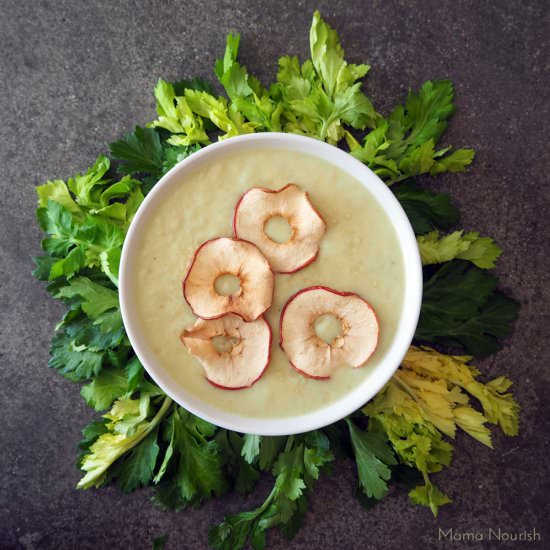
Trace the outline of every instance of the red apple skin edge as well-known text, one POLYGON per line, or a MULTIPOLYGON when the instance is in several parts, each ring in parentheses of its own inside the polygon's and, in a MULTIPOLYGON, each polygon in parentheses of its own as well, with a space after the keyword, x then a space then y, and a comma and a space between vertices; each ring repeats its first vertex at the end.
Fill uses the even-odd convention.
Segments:
MULTIPOLYGON (((252 245, 259 251, 258 247, 249 241, 235 237, 216 237, 203 242, 194 253, 186 275, 182 282, 182 289, 183 297, 194 315, 204 320, 216 320, 230 313, 240 317, 243 321, 248 322, 254 321, 264 314, 270 306, 255 319, 248 321, 239 313, 231 311, 225 312, 219 315, 208 317, 203 317, 197 314, 187 299, 186 294, 186 283, 192 268, 196 260, 198 254, 201 249, 210 242, 215 241, 221 238, 226 238, 235 241, 245 242, 252 245)), ((275 290, 275 286, 273 284, 271 305, 272 305, 275 290)), ((269 269, 275 277, 275 274, 268 262, 269 269)))
MULTIPOLYGON (((282 332, 282 325, 287 306, 299 295, 305 292, 316 290, 323 290, 344 297, 349 296, 353 296, 358 298, 365 302, 374 315, 377 323, 376 344, 371 354, 365 359, 365 363, 369 359, 377 348, 379 336, 379 319, 374 310, 366 300, 356 293, 339 291, 322 285, 317 285, 313 286, 307 287, 298 291, 289 298, 282 309, 279 322, 279 347, 286 353, 284 349, 284 342, 282 332)), ((330 379, 330 376, 326 377, 317 377, 306 373, 297 367, 289 360, 289 364, 297 371, 305 377, 318 380, 326 380, 330 379)))
POLYGON ((246 389, 253 386, 264 374, 270 362, 271 356, 271 349, 273 337, 273 333, 271 328, 269 324, 262 314, 261 318, 265 323, 268 327, 269 331, 269 348, 267 360, 265 366, 257 378, 253 381, 247 386, 235 387, 226 387, 218 384, 206 378, 209 383, 213 386, 220 389, 227 390, 239 390, 246 389))
MULTIPOLYGON (((289 363, 293 369, 297 371, 301 375, 307 378, 313 379, 315 380, 326 381, 330 379, 330 376, 323 377, 321 376, 315 376, 307 373, 303 371, 297 367, 289 360, 289 363)), ((283 350, 282 346, 281 347, 283 350)))
POLYGON ((277 272, 278 274, 285 275, 290 275, 295 273, 307 267, 311 264, 317 259, 319 254, 319 249, 314 255, 303 264, 291 271, 285 271, 277 272))
MULTIPOLYGON (((233 218, 233 232, 236 239, 239 239, 236 225, 236 221, 238 209, 243 199, 250 191, 259 189, 267 193, 276 194, 283 191, 292 185, 297 185, 289 182, 287 185, 277 190, 260 187, 252 188, 246 191, 240 198, 235 206, 233 218)), ((273 271, 276 273, 284 275, 289 274, 287 275, 293 274, 302 269, 308 266, 316 260, 319 254, 319 249, 315 254, 301 265, 295 269, 290 271, 273 271)), ((309 195, 306 190, 306 196, 310 205, 314 211, 322 221, 326 228, 327 224, 323 217, 313 205, 309 199, 309 195)))

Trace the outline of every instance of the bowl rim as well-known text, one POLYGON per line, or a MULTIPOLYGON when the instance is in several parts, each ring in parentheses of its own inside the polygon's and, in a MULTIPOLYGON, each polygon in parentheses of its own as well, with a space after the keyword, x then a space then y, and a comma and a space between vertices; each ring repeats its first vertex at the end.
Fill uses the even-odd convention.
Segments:
POLYGON ((385 183, 364 164, 340 148, 310 137, 293 134, 274 132, 266 132, 238 136, 211 144, 193 153, 169 170, 155 185, 142 202, 131 223, 123 244, 119 270, 119 298, 122 318, 129 340, 140 362, 157 385, 174 401, 192 413, 220 427, 243 433, 262 435, 290 435, 318 429, 340 420, 360 408, 379 392, 398 368, 413 338, 419 318, 422 296, 422 265, 415 235, 407 216, 394 194, 385 183), (378 366, 356 387, 344 396, 322 408, 304 414, 292 416, 255 418, 240 415, 223 410, 194 396, 170 379, 169 375, 145 344, 145 339, 140 335, 139 322, 134 312, 130 289, 131 273, 130 265, 135 249, 135 242, 147 217, 152 215, 155 206, 186 172, 191 172, 227 154, 254 149, 271 149, 288 150, 318 157, 342 169, 363 184, 382 208, 393 225, 401 250, 405 272, 405 287, 401 315, 393 341, 378 366))

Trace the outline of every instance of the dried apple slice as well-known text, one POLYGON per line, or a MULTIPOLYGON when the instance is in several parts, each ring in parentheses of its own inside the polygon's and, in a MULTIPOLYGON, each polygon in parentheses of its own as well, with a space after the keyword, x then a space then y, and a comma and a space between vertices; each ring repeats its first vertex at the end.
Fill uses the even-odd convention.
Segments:
POLYGON ((355 368, 363 365, 375 350, 378 342, 379 327, 376 315, 371 306, 359 295, 349 292, 342 292, 323 286, 314 286, 300 290, 289 299, 283 308, 280 319, 280 345, 287 355, 292 366, 301 373, 311 378, 324 379, 329 378, 334 369, 339 365, 346 364, 355 368), (319 336, 316 322, 328 316, 336 320, 339 326, 339 334, 333 333, 329 342, 319 336))
POLYGON ((271 329, 266 320, 262 317, 252 322, 246 322, 238 316, 229 314, 217 319, 210 320, 198 319, 192 327, 184 330, 180 338, 192 355, 196 357, 204 368, 208 381, 215 386, 226 389, 242 389, 252 386, 263 374, 269 363, 272 337, 271 329))
POLYGON ((204 319, 214 319, 232 312, 247 321, 254 321, 271 306, 274 286, 274 275, 267 260, 254 244, 233 238, 222 237, 207 241, 198 248, 183 283, 183 293, 194 314, 204 319), (224 286, 224 277, 236 280, 235 288, 225 291, 219 288, 224 286))
POLYGON ((306 192, 294 184, 289 184, 278 190, 262 188, 253 188, 244 193, 236 205, 233 222, 235 236, 252 242, 259 248, 270 263, 275 272, 284 273, 293 273, 305 267, 314 261, 319 253, 320 243, 326 229, 326 224, 321 216, 312 205, 306 192), (275 239, 266 232, 266 226, 272 220, 282 219, 286 220, 288 231, 287 239, 275 239))

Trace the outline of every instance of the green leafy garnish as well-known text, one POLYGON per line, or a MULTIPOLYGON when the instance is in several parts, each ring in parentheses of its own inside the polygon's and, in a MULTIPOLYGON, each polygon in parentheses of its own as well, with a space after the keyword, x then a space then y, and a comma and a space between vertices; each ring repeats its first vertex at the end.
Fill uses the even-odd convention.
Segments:
POLYGON ((423 265, 428 265, 446 262, 456 259, 468 260, 478 267, 484 269, 494 268, 496 259, 501 255, 501 249, 495 245, 492 239, 488 237, 479 237, 479 233, 475 232, 469 232, 464 234, 463 231, 456 231, 440 238, 439 231, 435 230, 425 235, 419 236, 417 239, 423 265))
POLYGON ((452 501, 432 483, 429 474, 437 472, 450 464, 452 446, 443 439, 443 434, 454 439, 457 426, 485 445, 492 446, 490 433, 485 423, 499 423, 508 435, 517 435, 518 407, 511 395, 504 392, 509 388, 508 382, 497 379, 485 384, 476 381, 478 372, 467 364, 468 357, 448 356, 427 348, 412 347, 403 361, 402 366, 387 385, 362 411, 369 417, 369 431, 384 434, 389 440, 400 461, 407 466, 413 466, 421 472, 424 483, 413 488, 408 494, 413 502, 430 507, 435 516, 440 506, 452 501), (478 399, 484 410, 483 414, 472 408, 466 392, 478 399), (494 415, 494 404, 499 401, 499 413, 494 415))
MULTIPOLYGON (((250 459, 250 455, 244 449, 246 435, 242 436, 235 432, 224 430, 219 430, 216 434, 215 439, 220 449, 220 455, 224 461, 224 469, 230 479, 234 480, 233 485, 236 491, 242 494, 247 494, 251 492, 260 476, 260 471, 256 464, 253 464, 253 460, 247 460, 243 454, 250 459)), ((260 463, 259 466, 262 470, 266 467, 260 463)))
POLYGON ((254 131, 255 125, 246 122, 240 113, 229 109, 227 101, 224 97, 215 97, 209 93, 201 90, 185 89, 183 96, 176 96, 173 85, 160 79, 155 89, 157 104, 158 119, 150 123, 150 127, 161 128, 169 131, 171 135, 168 139, 168 143, 177 146, 188 146, 196 144, 206 144, 211 141, 205 129, 204 120, 208 120, 225 133, 219 138, 222 139, 254 131))
POLYGON ((453 347, 459 347, 476 356, 486 356, 501 349, 501 340, 510 333, 518 312, 519 304, 495 289, 497 281, 495 276, 464 261, 455 260, 445 264, 428 279, 424 285, 423 299, 420 318, 415 337, 419 341, 439 343, 453 347))
POLYGON ((353 450, 357 464, 359 481, 362 490, 367 497, 371 497, 378 500, 382 498, 386 495, 388 489, 387 482, 391 476, 391 471, 390 466, 395 465, 396 463, 393 453, 387 441, 382 433, 378 432, 365 432, 361 430, 350 420, 346 419, 349 428, 353 450))
POLYGON ((338 143, 345 135, 345 124, 359 130, 375 127, 380 117, 367 97, 361 90, 361 80, 367 73, 370 66, 348 64, 344 58, 344 53, 337 34, 321 17, 317 10, 314 14, 310 34, 310 44, 311 60, 307 60, 300 66, 297 57, 282 57, 279 61, 279 70, 276 83, 271 90, 272 97, 283 105, 282 121, 284 131, 316 137, 334 144, 338 143))
POLYGON ((158 452, 156 437, 147 438, 151 434, 155 434, 160 422, 173 403, 170 398, 165 397, 160 406, 154 411, 154 415, 150 412, 151 406, 151 400, 149 394, 143 393, 137 400, 130 397, 118 399, 114 404, 110 412, 103 416, 109 421, 105 424, 107 431, 101 434, 88 446, 87 451, 80 459, 80 468, 85 472, 85 476, 79 481, 77 488, 85 489, 93 486, 98 487, 104 483, 107 471, 117 460, 131 450, 131 455, 126 455, 122 462, 117 462, 117 476, 121 481, 122 487, 126 490, 134 489, 142 483, 146 485, 151 479, 158 452))
POLYGON ((152 544, 152 550, 163 550, 165 546, 168 536, 167 534, 163 534, 153 539, 152 544))
POLYGON ((262 505, 254 510, 226 517, 222 523, 210 531, 209 543, 213 548, 221 550, 236 550, 244 547, 248 541, 256 549, 265 548, 265 530, 278 525, 287 536, 292 536, 299 527, 307 507, 306 493, 311 489, 324 467, 334 459, 329 449, 328 439, 320 432, 313 432, 304 436, 290 436, 271 469, 275 479, 274 487, 262 505))
POLYGON ((92 381, 81 388, 81 394, 89 406, 99 411, 108 409, 115 399, 124 396, 128 396, 135 392, 140 391, 147 392, 150 396, 163 395, 159 388, 150 382, 145 377, 143 367, 137 358, 134 357, 126 362, 125 366, 111 367, 103 368, 99 374, 94 377, 92 381))
POLYGON ((240 113, 252 124, 256 131, 264 130, 271 131, 281 131, 281 114, 283 110, 283 104, 275 101, 270 96, 268 92, 255 77, 249 75, 246 68, 237 61, 240 39, 240 35, 228 34, 224 58, 216 61, 215 73, 231 101, 231 110, 240 113))
MULTIPOLYGON (((101 154, 89 169, 65 180, 53 179, 38 187, 37 219, 45 235, 42 245, 45 254, 35 259, 34 276, 46 282, 49 293, 68 307, 52 338, 50 366, 70 380, 83 383, 80 394, 90 406, 104 415, 84 428, 78 464, 83 473, 78 488, 97 487, 115 481, 124 492, 150 485, 154 487, 153 501, 160 506, 178 510, 234 490, 247 495, 264 472, 273 476, 273 487, 259 508, 228 516, 208 534, 211 547, 219 549, 265 548, 267 531, 276 525, 289 538, 299 529, 307 510, 307 497, 322 472, 329 468, 335 456, 355 460, 358 478, 356 495, 366 509, 387 495, 390 484, 406 486, 412 502, 429 507, 434 514, 451 499, 434 484, 433 476, 451 463, 453 439, 459 430, 492 448, 490 424, 498 425, 506 435, 517 435, 519 406, 509 392, 511 381, 502 375, 484 384, 467 356, 450 356, 426 347, 412 346, 392 379, 365 408, 330 426, 306 434, 275 437, 241 434, 213 426, 173 403, 148 377, 125 335, 118 299, 118 270, 123 242, 131 221, 145 195, 167 171, 198 149, 216 140, 259 131, 292 132, 339 144, 344 138, 353 155, 364 162, 390 186, 404 208, 418 239, 425 275, 423 306, 414 341, 461 349, 479 357, 499 350, 517 315, 518 304, 497 289, 497 278, 490 272, 501 252, 491 238, 456 228, 460 214, 447 195, 427 191, 409 178, 464 170, 473 161, 473 150, 437 146, 455 109, 453 86, 449 80, 427 81, 386 117, 379 115, 360 86, 370 66, 348 64, 336 32, 315 11, 309 37, 311 58, 300 63, 297 57, 280 57, 276 82, 266 87, 238 61, 240 35, 228 34, 224 56, 216 62, 214 71, 227 96, 217 96, 208 81, 198 78, 171 83, 160 79, 154 90, 158 118, 109 145, 111 160, 101 154)), ((154 539, 153 548, 163 548, 167 535, 154 539)))
POLYGON ((436 228, 443 229, 449 229, 459 222, 459 211, 451 204, 449 195, 443 194, 436 194, 422 189, 413 183, 407 182, 393 188, 394 193, 396 197, 405 211, 414 230, 417 235, 423 235, 436 228))
POLYGON ((390 185, 411 177, 423 174, 436 175, 445 172, 462 172, 473 161, 474 151, 470 149, 459 149, 453 150, 448 146, 436 151, 435 147, 448 124, 448 120, 455 110, 453 102, 454 91, 452 83, 447 80, 425 82, 418 93, 410 91, 404 106, 396 107, 387 118, 377 124, 377 128, 365 136, 362 146, 347 132, 346 137, 352 155, 364 162, 390 185))
POLYGON ((155 483, 161 483, 155 496, 157 503, 167 507, 179 509, 191 504, 197 504, 213 495, 222 495, 227 489, 227 484, 222 466, 223 462, 220 453, 220 448, 213 438, 217 428, 211 424, 196 417, 178 406, 168 418, 164 426, 163 439, 168 443, 159 468, 154 479, 155 483))
POLYGON ((61 180, 50 181, 37 188, 39 199, 39 207, 36 213, 41 227, 48 236, 42 242, 42 246, 48 256, 36 259, 38 268, 34 272, 39 278, 53 280, 62 277, 70 278, 83 269, 99 267, 111 280, 114 284, 118 286, 118 266, 125 233, 143 198, 141 190, 141 182, 126 175, 115 184, 103 177, 111 165, 106 157, 100 156, 94 165, 84 175, 77 175, 66 183, 61 180))
POLYGON ((122 139, 108 145, 113 158, 123 161, 118 168, 120 172, 128 174, 136 174, 143 173, 158 176, 162 175, 164 157, 163 150, 158 132, 153 129, 136 127, 134 132, 128 134, 122 139))

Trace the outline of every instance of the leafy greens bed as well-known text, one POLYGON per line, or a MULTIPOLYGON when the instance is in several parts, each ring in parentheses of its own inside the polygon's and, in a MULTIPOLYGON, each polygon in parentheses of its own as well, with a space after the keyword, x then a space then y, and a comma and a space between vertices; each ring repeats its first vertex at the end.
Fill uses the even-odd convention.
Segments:
POLYGON ((510 380, 502 376, 485 383, 478 379, 480 373, 470 362, 473 356, 485 356, 499 350, 517 315, 518 304, 497 289, 497 278, 490 271, 501 252, 490 237, 454 229, 460 216, 447 195, 429 192, 413 181, 415 176, 463 171, 473 160, 473 150, 437 146, 453 112, 453 87, 450 81, 429 81, 383 118, 360 88, 369 66, 347 64, 336 32, 315 12, 310 32, 311 59, 300 64, 296 57, 280 57, 277 81, 267 89, 238 62, 239 35, 228 35, 225 56, 216 63, 215 72, 228 97, 216 96, 209 83, 201 79, 171 83, 160 80, 155 89, 158 118, 109 146, 111 158, 101 155, 90 169, 65 181, 56 179, 38 187, 38 220, 46 236, 42 242, 44 255, 36 258, 35 276, 47 282, 48 292, 68 306, 52 340, 50 366, 72 381, 82 382, 81 395, 96 411, 109 411, 84 428, 78 465, 84 474, 77 488, 90 488, 116 482, 124 492, 148 485, 154 486, 154 503, 178 510, 232 490, 248 494, 264 471, 273 475, 273 488, 259 508, 227 517, 208 534, 211 547, 234 550, 251 543, 254 548, 265 548, 267 529, 278 525, 289 538, 297 531, 307 510, 308 496, 319 476, 337 458, 351 457, 357 464, 357 497, 367 508, 387 495, 390 483, 405 485, 413 502, 430 507, 433 513, 452 500, 435 485, 432 475, 450 464, 457 428, 491 448, 490 424, 498 425, 507 436, 518 433, 518 406, 509 392, 510 380), (213 426, 176 405, 150 380, 132 350, 122 324, 117 294, 118 266, 125 233, 146 192, 176 163, 214 140, 259 131, 294 132, 348 147, 351 154, 365 163, 394 189, 416 232, 424 268, 424 298, 415 341, 393 378, 370 403, 343 421, 314 432, 286 437, 266 437, 240 434, 213 426), (431 344, 454 354, 446 355, 426 345, 431 344))

